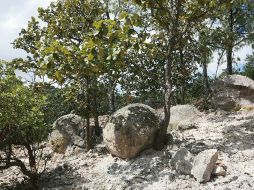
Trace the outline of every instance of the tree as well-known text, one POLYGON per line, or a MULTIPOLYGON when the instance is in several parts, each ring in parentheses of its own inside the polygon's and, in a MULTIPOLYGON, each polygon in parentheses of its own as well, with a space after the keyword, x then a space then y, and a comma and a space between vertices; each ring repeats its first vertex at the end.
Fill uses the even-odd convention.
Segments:
POLYGON ((233 74, 233 63, 234 61, 233 52, 244 45, 248 44, 253 39, 254 17, 253 6, 253 2, 248 0, 236 0, 234 1, 227 1, 224 5, 219 7, 217 13, 217 30, 218 34, 216 39, 218 43, 217 44, 218 48, 223 50, 226 52, 227 66, 227 74, 233 74))
MULTIPOLYGON (((217 1, 192 1, 176 0, 170 1, 166 0, 160 1, 155 1, 133 0, 134 3, 141 7, 143 12, 149 20, 149 25, 148 29, 153 30, 155 34, 152 34, 148 37, 155 45, 151 48, 150 55, 156 55, 157 59, 160 58, 164 64, 164 73, 163 80, 160 84, 164 89, 164 106, 165 118, 163 127, 161 129, 159 136, 158 148, 161 148, 166 135, 167 128, 170 120, 170 112, 171 98, 173 90, 173 77, 175 73, 179 71, 178 67, 179 59, 183 58, 183 52, 188 52, 189 53, 193 51, 184 51, 190 49, 190 45, 195 40, 195 36, 197 29, 195 26, 198 25, 208 18, 211 11, 216 8, 217 1)), ((197 57, 194 50, 192 58, 195 61, 197 57)), ((153 60, 156 60, 155 56, 153 60)), ((184 63, 183 59, 181 63, 184 63)), ((175 78, 177 81, 178 77, 175 78)), ((193 60, 188 62, 193 62, 193 60)))
MULTIPOLYGON (((46 74, 49 78, 57 80, 62 84, 79 84, 79 92, 85 93, 84 106, 86 110, 83 114, 85 115, 87 122, 86 127, 89 132, 89 120, 92 112, 93 116, 97 116, 97 105, 96 92, 100 76, 107 74, 109 79, 113 77, 117 74, 116 70, 120 68, 123 64, 124 51, 121 43, 125 42, 119 38, 125 38, 129 33, 122 32, 123 29, 118 22, 107 17, 107 10, 100 1, 72 0, 67 0, 63 2, 53 2, 47 9, 38 8, 39 15, 37 19, 33 17, 28 24, 28 28, 21 30, 20 37, 15 40, 13 47, 23 49, 31 54, 25 62, 21 67, 31 67, 37 69, 41 75, 46 74), (40 25, 39 22, 44 23, 44 26, 40 25)), ((86 148, 90 149, 89 140, 86 148)), ((113 84, 111 88, 115 88, 115 82, 113 84)), ((20 64, 21 60, 15 63, 20 64)))
POLYGON ((38 190, 38 173, 41 171, 39 166, 41 157, 41 152, 40 143, 47 137, 51 127, 46 118, 46 109, 47 111, 46 97, 34 91, 35 90, 24 85, 21 80, 16 77, 14 71, 7 62, 0 64, 0 88, 1 92, 0 97, 0 137, 1 141, 0 148, 0 170, 4 170, 14 166, 19 167, 23 174, 30 178, 31 185, 31 189, 38 190), (29 161, 28 165, 23 162, 16 153, 17 149, 18 151, 25 149, 25 156, 27 155, 29 161))
POLYGON ((246 64, 244 65, 242 73, 243 75, 248 77, 252 79, 253 81, 254 79, 254 55, 252 54, 253 55, 248 55, 246 59, 246 64))

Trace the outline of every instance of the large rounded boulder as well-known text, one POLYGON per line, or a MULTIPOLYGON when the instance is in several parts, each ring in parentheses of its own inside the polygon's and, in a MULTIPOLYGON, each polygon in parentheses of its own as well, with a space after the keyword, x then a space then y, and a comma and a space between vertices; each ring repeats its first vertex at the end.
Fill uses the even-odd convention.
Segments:
POLYGON ((159 120, 156 114, 155 110, 148 106, 143 104, 131 104, 122 108, 117 111, 110 117, 108 122, 103 130, 103 138, 106 145, 108 149, 112 154, 117 156, 121 158, 132 158, 136 156, 143 150, 152 146, 157 132, 159 128, 159 120))
POLYGON ((75 146, 80 148, 84 148, 85 144, 84 137, 84 121, 80 116, 73 114, 69 114, 61 117, 56 120, 53 125, 53 130, 50 136, 50 142, 52 146, 54 152, 61 153, 59 154, 64 154, 67 148, 71 146, 75 146))

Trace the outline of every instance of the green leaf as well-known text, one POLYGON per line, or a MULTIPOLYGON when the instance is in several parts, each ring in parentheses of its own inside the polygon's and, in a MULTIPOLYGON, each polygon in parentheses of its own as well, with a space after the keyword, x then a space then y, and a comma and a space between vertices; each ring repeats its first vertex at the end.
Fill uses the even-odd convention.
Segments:
POLYGON ((88 61, 92 61, 94 59, 94 55, 91 53, 90 53, 87 58, 88 61))
POLYGON ((125 11, 123 11, 119 14, 119 18, 120 20, 125 19, 128 15, 129 14, 125 11))
POLYGON ((93 26, 98 30, 100 30, 102 26, 103 22, 103 20, 99 20, 101 21, 94 21, 93 26))
POLYGON ((64 79, 59 71, 56 71, 55 73, 55 77, 57 81, 62 82, 63 82, 63 78, 64 79))

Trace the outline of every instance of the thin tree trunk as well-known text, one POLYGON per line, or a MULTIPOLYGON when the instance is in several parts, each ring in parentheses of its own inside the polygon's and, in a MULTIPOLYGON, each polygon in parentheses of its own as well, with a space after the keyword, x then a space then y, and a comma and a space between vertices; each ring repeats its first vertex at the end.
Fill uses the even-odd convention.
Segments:
POLYGON ((227 74, 232 75, 233 73, 233 35, 232 37, 233 33, 233 27, 234 25, 233 10, 231 9, 230 8, 228 21, 229 23, 229 31, 230 29, 228 43, 226 51, 227 57, 227 74))
POLYGON ((202 61, 203 76, 204 93, 206 96, 207 94, 208 93, 210 88, 209 85, 208 75, 207 68, 207 55, 203 55, 205 56, 203 62, 202 61))
POLYGON ((182 83, 181 92, 181 104, 185 104, 185 98, 186 94, 185 87, 185 80, 183 84, 182 83))
POLYGON ((30 178, 31 190, 37 190, 39 189, 38 184, 38 174, 36 163, 36 159, 32 149, 30 145, 28 144, 25 145, 25 146, 28 152, 29 162, 30 169, 30 173, 29 178, 30 178))
POLYGON ((31 190, 38 190, 39 189, 38 182, 38 175, 36 174, 32 175, 34 176, 30 176, 31 190))
POLYGON ((168 59, 165 68, 165 80, 164 105, 164 120, 160 124, 160 128, 157 135, 156 140, 155 138, 154 148, 158 150, 161 150, 164 146, 167 140, 167 130, 170 120, 170 115, 171 97, 172 88, 171 79, 171 66, 170 59, 168 59))
MULTIPOLYGON (((181 102, 181 104, 185 104, 185 80, 182 80, 181 86, 180 89, 180 97, 179 98, 181 102)), ((184 65, 184 54, 182 48, 180 51, 180 64, 183 65, 184 65)))
POLYGON ((94 131, 96 136, 100 136, 101 134, 101 130, 99 125, 98 112, 98 107, 97 102, 96 91, 98 90, 94 89, 93 89, 92 93, 93 95, 93 99, 92 104, 94 105, 92 105, 94 120, 94 126, 95 124, 94 129, 94 131))
POLYGON ((232 59, 233 55, 232 56, 233 52, 233 49, 230 45, 227 50, 227 74, 232 75, 233 73, 232 59))
POLYGON ((91 108, 90 101, 91 103, 90 98, 90 80, 91 79, 87 78, 87 91, 86 89, 87 96, 87 100, 86 105, 87 103, 86 118, 86 149, 88 152, 91 148, 91 140, 90 125, 90 114, 91 108))
POLYGON ((203 109, 207 109, 208 108, 207 103, 208 105, 208 99, 210 91, 209 81, 208 80, 207 67, 207 63, 206 61, 207 59, 206 54, 204 60, 202 64, 203 72, 203 82, 204 90, 203 94, 204 102, 203 109))
POLYGON ((110 80, 109 83, 108 93, 109 109, 109 114, 113 114, 116 110, 115 105, 115 85, 114 81, 110 80))

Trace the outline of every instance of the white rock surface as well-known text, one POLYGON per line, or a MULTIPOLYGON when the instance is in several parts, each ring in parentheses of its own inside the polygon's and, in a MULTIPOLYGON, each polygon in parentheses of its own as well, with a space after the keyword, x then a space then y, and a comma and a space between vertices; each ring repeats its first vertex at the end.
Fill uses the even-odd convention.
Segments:
POLYGON ((171 163, 172 166, 178 173, 183 174, 191 174, 192 165, 193 159, 193 155, 185 148, 181 148, 172 156, 171 163))
POLYGON ((209 149, 211 150, 206 150, 199 153, 194 159, 193 166, 191 170, 191 174, 196 178, 198 182, 206 182, 210 180, 211 174, 218 158, 218 151, 215 149, 209 149))

